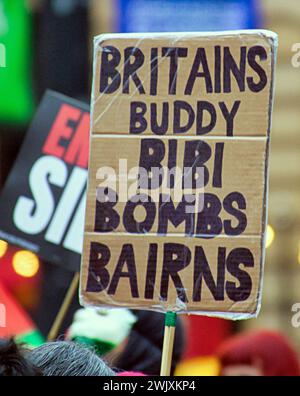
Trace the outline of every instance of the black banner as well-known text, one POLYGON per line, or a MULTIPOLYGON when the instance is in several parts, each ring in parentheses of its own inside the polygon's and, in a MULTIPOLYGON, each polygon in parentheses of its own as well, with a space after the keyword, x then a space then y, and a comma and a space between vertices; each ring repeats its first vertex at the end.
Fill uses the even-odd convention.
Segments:
POLYGON ((47 91, 42 100, 30 127, 17 159, 0 197, 0 238, 26 249, 36 252, 39 256, 45 260, 75 271, 79 269, 83 234, 88 158, 89 132, 89 109, 87 105, 51 91, 47 91))

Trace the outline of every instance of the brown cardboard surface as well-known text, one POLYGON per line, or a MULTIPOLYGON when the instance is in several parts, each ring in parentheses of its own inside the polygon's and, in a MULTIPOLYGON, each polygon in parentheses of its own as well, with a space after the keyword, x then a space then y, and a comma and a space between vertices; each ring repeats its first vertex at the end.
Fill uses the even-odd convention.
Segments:
MULTIPOLYGON (((202 142, 208 144, 212 153, 211 157, 206 163, 210 176, 208 184, 204 187, 203 192, 217 195, 222 202, 228 194, 236 191, 240 192, 246 198, 247 213, 251 214, 248 218, 247 227, 243 235, 260 235, 262 231, 263 199, 264 184, 258 181, 263 180, 265 171, 266 139, 237 139, 209 138, 197 139, 200 148, 202 142), (216 143, 225 143, 223 157, 222 188, 213 188, 212 183, 212 178, 214 166, 214 155, 216 143), (257 186, 253 190, 253 185, 257 186)), ((91 149, 91 156, 94 160, 90 163, 89 176, 89 193, 87 198, 86 231, 94 232, 96 205, 97 186, 105 184, 119 193, 122 176, 118 172, 116 182, 106 182, 107 177, 102 178, 98 170, 103 167, 109 167, 117 171, 120 165, 119 160, 127 160, 127 168, 135 173, 134 168, 139 165, 141 140, 146 138, 132 136, 116 136, 102 137, 96 136, 92 138, 91 149)), ((179 203, 180 195, 174 195, 181 187, 180 181, 175 189, 164 189, 164 186, 154 190, 136 189, 134 180, 128 180, 128 187, 132 186, 131 191, 144 193, 156 200, 157 194, 169 193, 173 199, 175 208, 179 203)), ((177 165, 181 168, 184 160, 185 143, 196 139, 180 138, 177 143, 177 165)), ((175 228, 169 221, 168 233, 185 233, 185 221, 175 228)), ((154 223, 149 232, 156 234, 158 229, 158 221, 160 209, 159 202, 156 204, 157 212, 154 223)), ((118 203, 113 207, 122 217, 128 199, 118 203)), ((158 139, 164 142, 166 147, 165 159, 160 163, 167 168, 168 152, 168 138, 158 139)), ((135 209, 135 216, 141 219, 145 218, 145 212, 141 205, 135 209)), ((122 218, 119 225, 112 232, 126 232, 122 218)), ((222 219, 228 219, 235 222, 234 218, 222 208, 222 219)))
MULTIPOLYGON (((111 285, 116 268, 116 264, 120 259, 120 254, 124 245, 131 245, 130 252, 133 252, 131 263, 134 262, 136 267, 136 280, 138 295, 134 297, 128 276, 123 276, 118 283, 117 292, 101 293, 101 300, 98 293, 86 291, 83 295, 83 302, 95 305, 106 305, 136 308, 138 306, 144 309, 151 307, 155 309, 166 310, 174 310, 179 312, 194 311, 212 312, 239 314, 247 312, 253 314, 256 310, 258 303, 257 297, 260 278, 258 268, 260 267, 261 245, 259 237, 245 237, 240 245, 252 251, 254 262, 254 267, 247 270, 251 278, 252 285, 250 297, 242 302, 235 302, 230 299, 225 290, 224 297, 220 302, 213 299, 205 281, 200 282, 202 286, 200 295, 201 301, 193 301, 194 291, 198 284, 193 282, 195 267, 195 247, 202 247, 213 277, 217 280, 218 272, 217 267, 219 246, 225 250, 227 255, 238 246, 235 240, 224 237, 214 240, 207 240, 176 236, 159 237, 155 236, 148 237, 121 235, 114 237, 86 232, 84 245, 83 266, 87 267, 89 263, 91 242, 99 243, 109 247, 111 254, 110 260, 106 268, 111 278, 109 284, 111 285), (179 272, 183 288, 178 292, 181 297, 185 291, 188 302, 181 301, 171 279, 169 280, 168 297, 164 302, 161 296, 162 272, 165 243, 181 244, 187 247, 191 253, 191 261, 184 269, 179 272), (157 268, 154 276, 152 269, 153 299, 145 299, 146 279, 149 275, 149 244, 157 244, 157 268)), ((235 278, 225 268, 224 284, 229 288, 228 282, 236 282, 235 278)), ((81 282, 86 288, 88 272, 83 271, 81 282)), ((129 269, 126 263, 123 268, 125 273, 129 269)), ((94 274, 90 272, 90 276, 92 279, 94 274)), ((249 285, 245 279, 245 284, 249 285)))
POLYGON ((192 312, 236 319, 252 317, 259 311, 263 269, 267 195, 269 139, 273 92, 273 80, 276 46, 276 35, 266 31, 236 32, 203 34, 199 33, 103 35, 96 38, 94 44, 94 74, 92 96, 91 144, 85 230, 81 277, 81 300, 84 304, 118 306, 165 311, 192 312), (165 168, 165 172, 174 165, 183 169, 184 164, 204 166, 205 183, 192 189, 185 188, 182 193, 204 198, 204 208, 187 218, 179 209, 178 192, 181 178, 167 190, 164 184, 154 189, 137 188, 136 182, 137 167, 148 162, 165 168), (108 193, 107 187, 118 194, 117 202, 100 202, 99 192, 108 193), (154 201, 141 204, 128 202, 136 193, 145 194, 154 201), (126 178, 131 188, 127 197, 122 195, 121 185, 126 178), (140 65, 129 79, 124 78, 136 61, 140 65), (158 198, 167 192, 173 202, 163 203, 158 198), (143 111, 143 118, 133 110, 133 102, 143 111), (107 172, 115 172, 115 179, 107 180, 107 172), (236 106, 231 118, 227 115, 236 106))
MULTIPOLYGON (((112 95, 107 95, 99 92, 100 76, 98 72, 94 74, 93 97, 93 133, 121 133, 128 134, 130 121, 129 110, 131 101, 143 101, 149 105, 145 116, 148 126, 144 134, 151 134, 149 118, 149 106, 152 102, 158 105, 157 111, 161 118, 162 103, 167 100, 169 107, 168 128, 167 133, 172 134, 172 122, 174 101, 182 100, 188 102, 195 111, 198 100, 206 100, 213 104, 219 116, 215 127, 210 134, 220 136, 226 135, 224 119, 220 115, 218 104, 226 99, 229 109, 237 99, 242 101, 235 123, 235 136, 266 136, 268 131, 268 119, 270 86, 272 80, 268 79, 265 89, 259 93, 253 92, 246 88, 241 93, 236 81, 232 82, 230 93, 223 93, 224 85, 222 81, 222 74, 224 59, 224 47, 229 47, 233 57, 239 62, 241 57, 241 47, 245 48, 247 56, 251 47, 260 46, 269 52, 272 44, 269 38, 262 34, 240 34, 214 36, 190 35, 173 34, 168 37, 159 35, 154 38, 147 36, 141 39, 133 38, 124 39, 117 36, 111 39, 104 35, 95 42, 94 54, 95 70, 100 71, 102 56, 105 46, 112 46, 119 49, 121 56, 120 64, 117 68, 121 76, 124 71, 124 49, 138 45, 144 56, 144 63, 137 72, 146 94, 140 94, 139 90, 133 82, 129 81, 129 94, 122 93, 122 80, 119 89, 112 95), (169 84, 170 58, 159 56, 157 64, 157 95, 150 95, 150 71, 151 49, 157 48, 159 55, 167 47, 187 49, 187 56, 178 59, 178 70, 176 78, 176 95, 168 95, 169 84), (196 78, 191 95, 184 94, 198 48, 204 48, 213 92, 207 93, 206 85, 203 78, 196 78), (221 77, 221 93, 215 93, 216 85, 214 75, 217 69, 215 65, 216 58, 215 49, 218 45, 221 49, 220 65, 221 77), (249 109, 256 114, 256 117, 248 117, 249 109)), ((245 70, 245 77, 257 79, 257 74, 246 61, 245 70)), ((264 65, 267 75, 271 76, 272 60, 269 56, 264 65)), ((196 122, 186 134, 195 135, 196 122)))

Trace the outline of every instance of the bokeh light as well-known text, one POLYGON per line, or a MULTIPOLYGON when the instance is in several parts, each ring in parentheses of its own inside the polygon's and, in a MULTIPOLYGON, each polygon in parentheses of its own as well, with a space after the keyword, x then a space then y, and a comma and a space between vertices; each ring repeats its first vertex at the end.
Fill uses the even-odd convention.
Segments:
POLYGON ((16 273, 21 276, 24 277, 29 278, 35 276, 39 270, 39 259, 36 254, 26 250, 21 250, 16 253, 13 258, 13 267, 16 273))
POLYGON ((0 258, 1 258, 5 255, 8 248, 8 243, 6 241, 2 240, 0 240, 0 258))
POLYGON ((269 248, 272 244, 275 238, 275 232, 271 225, 269 225, 267 226, 266 237, 266 248, 269 248))

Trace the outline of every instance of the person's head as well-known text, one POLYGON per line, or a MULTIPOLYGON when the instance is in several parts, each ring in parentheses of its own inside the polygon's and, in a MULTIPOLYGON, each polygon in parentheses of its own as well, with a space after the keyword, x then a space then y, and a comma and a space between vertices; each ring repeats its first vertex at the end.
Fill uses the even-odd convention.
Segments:
POLYGON ((11 339, 0 339, 0 376, 40 376, 42 375, 41 371, 34 366, 34 365, 26 356, 27 351, 20 346, 19 346, 11 339))
MULTIPOLYGON (((164 330, 164 325, 165 315, 159 313, 148 311, 133 311, 137 319, 124 345, 124 349, 118 354, 113 363, 118 369, 129 371, 141 372, 148 375, 159 375, 160 370, 164 330)), ((179 317, 176 326, 171 372, 173 374, 177 364, 180 360, 184 349, 185 339, 183 326, 179 317)))
POLYGON ((115 374, 101 358, 93 351, 87 347, 74 342, 60 341, 49 342, 31 351, 30 358, 34 365, 38 367, 42 370, 44 376, 113 376, 115 374))
POLYGON ((229 339, 222 344, 217 352, 221 365, 221 371, 220 375, 227 376, 300 376, 299 362, 297 354, 284 336, 274 331, 253 331, 245 334, 235 336, 229 339))

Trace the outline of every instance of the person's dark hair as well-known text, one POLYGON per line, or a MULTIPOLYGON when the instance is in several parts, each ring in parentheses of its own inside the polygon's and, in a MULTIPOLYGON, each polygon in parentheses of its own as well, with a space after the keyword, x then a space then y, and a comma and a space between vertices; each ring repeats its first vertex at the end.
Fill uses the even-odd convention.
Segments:
POLYGON ((26 356, 26 351, 23 347, 16 344, 13 339, 0 339, 0 376, 41 376, 42 374, 40 370, 36 368, 30 360, 26 356))
POLYGON ((44 376, 113 376, 115 374, 108 366, 94 351, 87 347, 76 343, 77 342, 58 341, 46 343, 39 347, 38 347, 31 351, 30 358, 33 363, 42 370, 44 376))
MULTIPOLYGON (((159 313, 148 311, 133 311, 138 320, 134 325, 128 338, 128 342, 124 350, 114 363, 117 368, 123 370, 141 372, 148 375, 160 375, 160 370, 164 330, 164 325, 165 315, 159 313)), ((171 374, 173 375, 177 364, 178 364, 183 354, 185 343, 185 338, 183 324, 178 316, 176 327, 173 353, 171 370, 171 374)))

